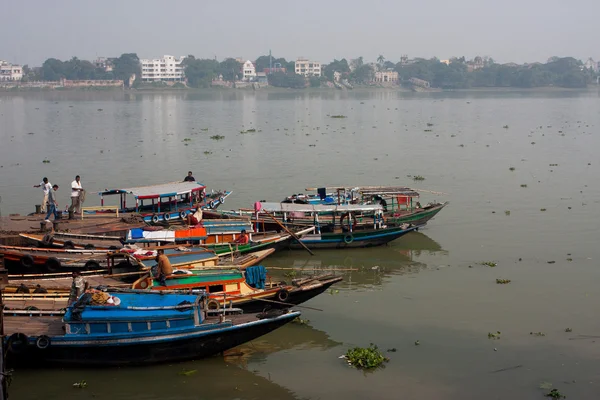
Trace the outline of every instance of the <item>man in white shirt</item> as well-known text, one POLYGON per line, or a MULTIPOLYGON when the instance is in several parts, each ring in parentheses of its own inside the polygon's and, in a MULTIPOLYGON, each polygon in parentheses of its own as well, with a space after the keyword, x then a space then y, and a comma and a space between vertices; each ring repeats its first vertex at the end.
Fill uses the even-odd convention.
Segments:
POLYGON ((73 219, 73 217, 75 212, 80 213, 81 201, 81 195, 83 191, 79 175, 77 175, 75 179, 71 184, 72 191, 71 194, 71 201, 72 203, 68 210, 69 214, 69 219, 73 219))
POLYGON ((42 188, 44 194, 43 196, 43 200, 41 204, 41 213, 45 213, 46 211, 46 205, 48 201, 48 197, 49 193, 52 188, 52 186, 47 177, 44 177, 42 182, 40 184, 32 186, 35 188, 42 188))

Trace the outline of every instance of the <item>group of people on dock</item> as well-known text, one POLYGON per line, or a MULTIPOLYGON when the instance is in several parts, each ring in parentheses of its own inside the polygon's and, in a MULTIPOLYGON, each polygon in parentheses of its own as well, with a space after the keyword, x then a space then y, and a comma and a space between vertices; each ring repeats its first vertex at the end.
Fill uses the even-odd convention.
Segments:
MULTIPOLYGON (((55 220, 60 219, 59 206, 56 193, 59 188, 57 184, 52 185, 45 176, 40 184, 32 186, 35 188, 41 188, 43 192, 43 198, 40 210, 41 213, 46 213, 45 220, 47 222, 51 222, 50 218, 53 214, 55 220)), ((71 204, 68 208, 69 219, 74 219, 75 213, 81 213, 81 204, 83 203, 85 196, 85 191, 82 186, 80 177, 78 174, 71 183, 71 204)))

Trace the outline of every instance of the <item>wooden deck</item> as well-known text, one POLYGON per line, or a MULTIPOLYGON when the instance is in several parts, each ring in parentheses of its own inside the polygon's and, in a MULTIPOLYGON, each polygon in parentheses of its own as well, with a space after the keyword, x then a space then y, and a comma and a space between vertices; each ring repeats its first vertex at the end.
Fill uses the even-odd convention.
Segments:
MULTIPOLYGON (((86 216, 84 220, 77 218, 70 220, 64 218, 59 220, 56 230, 72 233, 91 234, 106 234, 110 233, 116 236, 124 235, 127 230, 134 228, 145 226, 144 222, 140 222, 130 214, 123 214, 119 219, 113 215, 102 214, 104 215, 92 215, 86 216)), ((40 223, 44 221, 45 215, 38 214, 28 216, 14 215, 0 217, 0 235, 5 236, 13 235, 21 233, 39 233, 42 229, 40 223)))
MULTIPOLYGON (((70 277, 52 278, 10 278, 7 287, 15 287, 23 284, 30 289, 36 288, 38 284, 43 288, 49 291, 57 291, 66 292, 70 291, 73 279, 70 277)), ((90 289, 99 286, 122 287, 127 288, 131 286, 131 285, 110 277, 102 275, 86 276, 84 274, 84 279, 88 282, 90 289)))
POLYGON ((42 335, 46 335, 50 337, 65 334, 64 325, 62 321, 62 316, 43 316, 37 317, 15 316, 4 316, 4 327, 5 335, 9 336, 14 333, 23 333, 29 337, 34 337, 42 335))

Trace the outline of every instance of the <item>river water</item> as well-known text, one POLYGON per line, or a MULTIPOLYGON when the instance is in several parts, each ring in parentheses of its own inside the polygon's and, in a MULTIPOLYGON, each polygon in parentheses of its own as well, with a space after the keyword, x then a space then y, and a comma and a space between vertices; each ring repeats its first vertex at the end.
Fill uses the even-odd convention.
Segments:
POLYGON ((428 226, 385 247, 361 250, 277 253, 266 261, 267 267, 342 268, 345 281, 305 305, 325 311, 302 310, 307 324, 292 324, 231 352, 225 357, 157 367, 102 370, 18 370, 14 375, 10 393, 17 399, 79 399, 91 397, 117 399, 332 399, 474 399, 541 398, 548 383, 572 399, 597 399, 600 395, 600 340, 599 303, 600 175, 600 95, 598 91, 572 92, 475 92, 416 94, 377 90, 347 92, 301 91, 163 93, 61 92, 0 95, 0 213, 33 212, 42 191, 30 187, 46 176, 59 185, 59 205, 68 201, 70 180, 79 173, 90 205, 98 201, 93 193, 102 189, 180 180, 189 170, 210 188, 234 190, 226 207, 248 207, 258 199, 277 200, 308 187, 340 185, 406 185, 448 193, 423 195, 422 202, 442 200, 451 202, 428 226), (367 374, 351 368, 338 358, 351 346, 369 346, 370 342, 389 352, 387 367, 367 374), (89 386, 75 390, 70 385, 84 379, 89 386), (426 180, 414 183, 408 175, 422 175, 426 180), (501 332, 500 339, 488 339, 488 332, 501 332), (508 285, 496 284, 496 278, 512 280, 508 285), (497 267, 480 265, 491 260, 497 267))

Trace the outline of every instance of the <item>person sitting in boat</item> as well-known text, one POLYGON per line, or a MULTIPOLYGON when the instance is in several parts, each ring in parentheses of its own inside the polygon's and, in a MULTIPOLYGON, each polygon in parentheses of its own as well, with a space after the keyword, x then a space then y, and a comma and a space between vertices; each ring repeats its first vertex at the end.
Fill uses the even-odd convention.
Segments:
POLYGON ((234 244, 248 244, 249 242, 249 237, 245 229, 244 228, 241 232, 240 236, 233 241, 234 244))
POLYGON ((17 287, 16 292, 16 293, 27 294, 31 293, 30 292, 29 288, 23 283, 22 283, 17 287))
POLYGON ((193 226, 200 224, 203 214, 200 204, 201 203, 197 203, 196 206, 196 210, 193 214, 191 213, 187 215, 187 221, 188 225, 193 226))
POLYGON ((164 253, 164 249, 158 249, 156 260, 158 264, 157 267, 157 278, 161 286, 166 286, 166 277, 173 274, 173 268, 168 257, 164 253))
POLYGON ((47 289, 44 288, 39 284, 38 283, 34 291, 32 292, 35 294, 46 294, 48 293, 47 289))
POLYGON ((192 172, 193 171, 188 171, 188 175, 184 178, 184 182, 194 182, 197 180, 193 177, 192 172))

